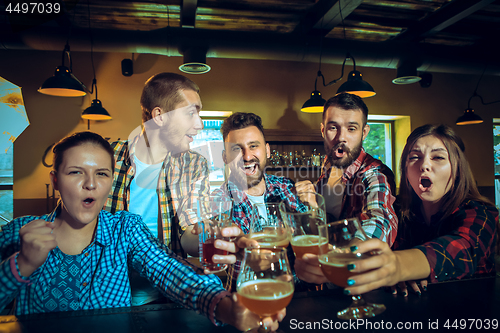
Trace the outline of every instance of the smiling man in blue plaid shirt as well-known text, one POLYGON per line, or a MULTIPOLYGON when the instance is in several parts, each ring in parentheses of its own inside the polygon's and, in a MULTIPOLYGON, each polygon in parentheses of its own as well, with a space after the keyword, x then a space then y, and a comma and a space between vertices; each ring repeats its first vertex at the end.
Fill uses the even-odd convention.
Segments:
MULTIPOLYGON (((223 153, 223 160, 229 166, 231 173, 228 181, 224 182, 219 189, 215 190, 213 194, 231 197, 234 201, 233 212, 233 221, 246 235, 249 231, 252 208, 254 204, 285 201, 291 208, 301 211, 306 211, 307 207, 300 202, 298 198, 292 191, 294 184, 289 178, 275 176, 265 173, 265 169, 270 153, 270 146, 265 140, 261 118, 257 115, 252 113, 236 113, 225 119, 221 128, 225 149, 223 153)), ((238 271, 240 262, 238 261, 228 269, 229 278, 226 288, 230 289, 234 277, 234 270, 238 271)))

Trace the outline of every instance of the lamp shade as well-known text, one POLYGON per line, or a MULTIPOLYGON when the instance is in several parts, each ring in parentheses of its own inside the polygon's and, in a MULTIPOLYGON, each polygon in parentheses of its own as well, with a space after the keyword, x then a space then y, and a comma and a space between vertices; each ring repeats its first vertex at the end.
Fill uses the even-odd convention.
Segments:
POLYGON ((302 112, 311 113, 322 113, 324 105, 327 101, 321 97, 321 93, 316 90, 311 93, 311 98, 304 103, 301 109, 302 112))
POLYGON ((483 122, 482 118, 476 114, 475 115, 474 110, 470 108, 465 110, 464 115, 463 115, 457 119, 456 124, 457 125, 465 125, 478 124, 483 122))
POLYGON ((190 47, 183 50, 183 64, 179 66, 179 71, 189 74, 203 74, 209 72, 211 68, 206 62, 206 55, 207 49, 202 47, 190 47))
POLYGON ((422 79, 417 73, 417 69, 416 66, 414 66, 407 64, 403 64, 397 68, 397 76, 396 78, 392 80, 392 83, 400 85, 410 84, 418 82, 422 79))
POLYGON ((69 97, 80 97, 86 95, 85 87, 71 72, 66 66, 60 66, 56 68, 54 75, 46 80, 38 90, 38 92, 48 95, 56 96, 69 97))
POLYGON ((375 96, 376 94, 374 90, 371 85, 362 79, 362 74, 358 71, 354 70, 349 73, 347 81, 340 86, 337 92, 337 94, 344 92, 356 95, 362 98, 365 98, 375 96))
POLYGON ((94 99, 91 104, 91 106, 84 110, 81 117, 84 119, 89 120, 111 120, 112 118, 105 108, 103 108, 102 105, 101 101, 97 99, 94 99))

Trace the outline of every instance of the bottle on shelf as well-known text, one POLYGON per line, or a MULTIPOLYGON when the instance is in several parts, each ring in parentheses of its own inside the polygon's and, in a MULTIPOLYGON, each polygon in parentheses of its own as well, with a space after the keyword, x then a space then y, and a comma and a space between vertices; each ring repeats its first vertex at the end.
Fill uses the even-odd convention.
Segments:
POLYGON ((302 159, 298 152, 296 150, 294 156, 294 161, 293 165, 296 166, 301 166, 302 164, 302 159))
POLYGON ((281 157, 281 166, 284 166, 285 167, 289 165, 289 156, 286 152, 282 152, 281 157))
POLYGON ((301 165, 306 166, 306 167, 310 166, 310 157, 307 157, 305 151, 306 150, 302 150, 302 161, 301 165))
POLYGON ((321 166, 321 155, 318 153, 316 148, 314 148, 313 151, 311 158, 312 162, 312 166, 321 166))

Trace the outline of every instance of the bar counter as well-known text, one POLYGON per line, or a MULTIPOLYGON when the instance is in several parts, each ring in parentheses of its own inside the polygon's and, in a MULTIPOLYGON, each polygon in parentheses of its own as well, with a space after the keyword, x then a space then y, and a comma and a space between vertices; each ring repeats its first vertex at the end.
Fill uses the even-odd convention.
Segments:
MULTIPOLYGON (((299 331, 314 332, 341 330, 370 332, 393 331, 416 332, 456 332, 497 331, 500 325, 500 277, 492 277, 440 283, 429 285, 428 291, 419 296, 412 293, 406 298, 400 295, 394 295, 382 289, 370 292, 364 296, 367 301, 385 304, 387 309, 384 313, 372 319, 347 321, 336 319, 336 312, 350 304, 350 297, 343 295, 341 289, 328 290, 296 294, 287 309, 287 315, 279 327, 282 332, 295 332, 299 331)), ((139 307, 41 314, 26 316, 0 316, 0 333, 22 332, 26 333, 63 332, 121 333, 136 332, 152 333, 157 332, 239 332, 231 326, 216 327, 205 317, 183 308, 175 303, 163 305, 144 305, 139 307)))

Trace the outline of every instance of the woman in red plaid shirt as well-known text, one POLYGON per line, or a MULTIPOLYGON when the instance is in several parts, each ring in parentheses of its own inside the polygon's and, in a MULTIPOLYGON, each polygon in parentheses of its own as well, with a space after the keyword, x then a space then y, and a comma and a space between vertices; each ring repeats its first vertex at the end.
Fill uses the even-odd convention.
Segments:
POLYGON ((349 287, 344 290, 346 294, 361 294, 383 286, 394 286, 398 283, 404 295, 408 294, 405 280, 417 294, 421 294, 420 287, 426 290, 428 281, 435 282, 453 279, 460 279, 494 272, 494 261, 498 219, 498 211, 490 201, 479 194, 475 181, 464 153, 463 141, 447 125, 424 125, 414 130, 408 138, 402 154, 401 165, 402 174, 400 186, 401 212, 397 240, 393 252, 386 243, 374 238, 354 245, 351 250, 361 253, 375 251, 380 254, 347 266, 352 272, 361 273, 347 280, 349 287))

